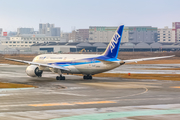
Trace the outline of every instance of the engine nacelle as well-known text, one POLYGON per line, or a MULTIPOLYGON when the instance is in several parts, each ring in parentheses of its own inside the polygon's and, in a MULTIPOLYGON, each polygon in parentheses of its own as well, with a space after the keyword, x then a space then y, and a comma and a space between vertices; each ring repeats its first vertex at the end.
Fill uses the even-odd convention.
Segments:
POLYGON ((43 72, 42 70, 38 70, 40 69, 35 65, 31 65, 26 68, 26 73, 28 76, 35 77, 41 77, 43 72))

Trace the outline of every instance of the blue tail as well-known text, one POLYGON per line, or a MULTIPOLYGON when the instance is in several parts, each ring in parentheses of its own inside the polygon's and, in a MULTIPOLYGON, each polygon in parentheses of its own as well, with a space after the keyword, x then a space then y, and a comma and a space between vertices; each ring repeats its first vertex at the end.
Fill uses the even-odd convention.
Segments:
POLYGON ((118 27, 111 40, 105 51, 102 55, 106 56, 107 57, 113 58, 117 58, 119 50, 119 48, 121 41, 123 31, 124 25, 122 25, 118 27))

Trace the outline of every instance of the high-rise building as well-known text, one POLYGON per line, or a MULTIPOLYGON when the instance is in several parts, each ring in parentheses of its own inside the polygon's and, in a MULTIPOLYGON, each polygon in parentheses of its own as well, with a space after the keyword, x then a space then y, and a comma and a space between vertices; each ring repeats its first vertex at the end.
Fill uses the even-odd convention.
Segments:
MULTIPOLYGON (((124 27, 123 35, 122 36, 122 40, 120 41, 125 42, 134 42, 132 43, 139 42, 152 42, 157 41, 157 29, 156 27, 146 26, 130 26, 128 27, 124 27)), ((114 34, 115 30, 116 32, 117 27, 104 27, 94 26, 90 26, 89 29, 89 42, 109 42, 114 34)))
POLYGON ((77 32, 78 30, 78 35, 81 39, 82 40, 84 41, 89 39, 89 29, 78 29, 77 32))
POLYGON ((175 41, 176 42, 180 42, 180 22, 173 22, 172 25, 172 34, 174 35, 175 41))
POLYGON ((46 35, 47 36, 60 36, 60 27, 56 27, 48 29, 47 28, 46 35))
POLYGON ((72 40, 77 42, 80 41, 87 41, 89 38, 89 29, 76 29, 78 30, 73 30, 69 35, 69 40, 72 40))
POLYGON ((45 34, 47 36, 60 36, 60 27, 55 27, 55 25, 53 24, 48 24, 50 23, 44 24, 40 23, 39 26, 39 34, 45 34))
POLYGON ((168 28, 167 26, 163 28, 159 28, 158 31, 158 41, 161 42, 180 42, 180 22, 173 22, 172 24, 172 28, 168 28))
POLYGON ((69 34, 71 33, 65 33, 61 32, 61 38, 66 40, 66 42, 69 41, 69 34))
POLYGON ((18 35, 23 34, 33 34, 34 30, 34 28, 17 28, 17 33, 18 35))
POLYGON ((163 28, 159 28, 158 31, 158 35, 157 38, 158 36, 158 41, 161 42, 175 42, 175 36, 173 35, 172 28, 168 28, 167 26, 163 28))

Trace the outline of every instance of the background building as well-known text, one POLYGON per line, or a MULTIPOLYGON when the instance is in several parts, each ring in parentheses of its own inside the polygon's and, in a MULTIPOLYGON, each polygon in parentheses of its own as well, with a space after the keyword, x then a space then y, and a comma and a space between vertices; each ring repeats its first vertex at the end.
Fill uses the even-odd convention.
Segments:
POLYGON ((180 42, 180 22, 173 22, 172 25, 172 33, 175 40, 175 42, 180 42))
POLYGON ((61 32, 61 38, 66 40, 67 43, 69 40, 69 34, 71 33, 65 33, 61 32))
POLYGON ((57 42, 66 42, 65 40, 60 38, 61 37, 55 36, 46 36, 41 34, 37 35, 39 34, 32 36, 27 34, 27 35, 12 37, 10 37, 10 40, 2 40, 1 43, 3 45, 5 45, 11 48, 30 48, 31 46, 32 45, 36 43, 42 43, 57 42))
MULTIPOLYGON (((147 26, 143 26, 127 27, 125 25, 122 37, 122 42, 152 42, 157 41, 157 28, 155 27, 147 26)), ((89 42, 109 42, 114 34, 115 30, 116 32, 117 27, 106 27, 90 26, 89 29, 89 42)))
POLYGON ((160 42, 164 42, 175 43, 180 42, 180 22, 173 22, 172 24, 172 28, 168 28, 167 26, 163 28, 158 29, 158 41, 160 42))
POLYGON ((2 28, 0 28, 0 36, 2 36, 2 28))
POLYGON ((79 38, 81 38, 81 41, 87 41, 89 38, 89 29, 79 29, 77 30, 79 38))
POLYGON ((34 32, 34 28, 17 28, 17 35, 24 34, 33 34, 34 32))
POLYGON ((168 28, 166 25, 166 27, 158 29, 158 41, 161 42, 171 42, 169 43, 174 42, 175 42, 175 35, 173 35, 172 28, 168 28))
POLYGON ((60 32, 60 27, 55 27, 55 25, 53 24, 48 24, 50 23, 44 24, 40 23, 39 26, 39 34, 45 34, 47 36, 60 36, 61 35, 60 32))
POLYGON ((71 40, 75 42, 77 42, 80 41, 78 42, 82 41, 80 42, 84 41, 88 41, 89 37, 89 29, 76 29, 78 30, 73 30, 69 35, 69 40, 71 40))

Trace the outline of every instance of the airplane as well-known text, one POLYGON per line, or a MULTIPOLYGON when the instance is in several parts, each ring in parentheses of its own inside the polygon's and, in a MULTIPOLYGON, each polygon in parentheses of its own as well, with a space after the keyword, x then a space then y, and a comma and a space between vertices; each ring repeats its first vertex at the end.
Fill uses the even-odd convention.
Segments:
POLYGON ((120 66, 126 63, 142 61, 148 60, 152 60, 156 59, 173 57, 175 55, 169 56, 156 57, 146 58, 137 59, 125 60, 121 60, 117 58, 121 41, 124 25, 122 25, 118 27, 108 45, 104 53, 100 55, 86 54, 45 54, 39 55, 34 58, 32 62, 30 61, 19 60, 15 59, 6 58, 4 59, 8 60, 25 63, 29 64, 29 65, 26 69, 26 74, 31 77, 41 77, 43 72, 44 71, 48 69, 49 70, 54 73, 56 73, 60 75, 56 77, 56 80, 65 80, 65 76, 63 76, 63 73, 72 74, 83 74, 83 79, 92 79, 92 75, 108 71, 120 66))

